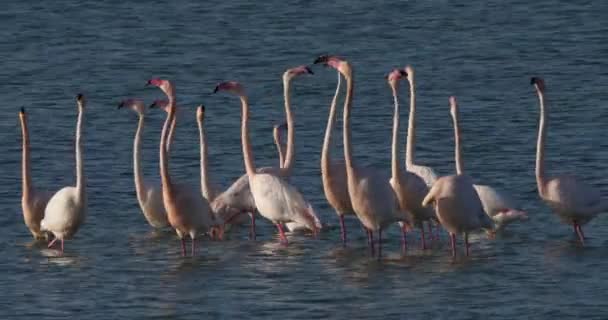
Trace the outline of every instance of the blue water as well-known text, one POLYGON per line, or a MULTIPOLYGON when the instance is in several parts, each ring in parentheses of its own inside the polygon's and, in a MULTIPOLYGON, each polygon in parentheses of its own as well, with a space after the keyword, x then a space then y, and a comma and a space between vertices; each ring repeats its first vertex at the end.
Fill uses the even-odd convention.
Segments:
MULTIPOLYGON (((550 172, 572 172, 606 192, 608 181, 604 176, 608 147, 604 134, 608 113, 608 45, 606 41, 608 5, 603 2, 497 1, 458 4, 439 0, 382 4, 346 1, 187 2, 63 1, 33 3, 26 1, 7 3, 0 14, 1 92, 4 116, 0 121, 2 156, 0 164, 0 316, 7 319, 60 318, 190 319, 213 318, 371 318, 512 319, 526 316, 541 319, 568 318, 600 319, 606 317, 608 219, 602 215, 586 226, 587 246, 580 247, 569 226, 563 225, 538 199, 534 177, 534 154, 539 112, 537 98, 528 78, 540 75, 547 80, 550 114, 547 160, 550 172), (407 255, 400 254, 397 227, 386 233, 385 259, 379 263, 368 255, 364 234, 354 219, 349 220, 350 244, 346 250, 339 245, 339 229, 331 228, 316 239, 301 234, 291 235, 289 248, 279 246, 273 226, 260 221, 258 241, 247 240, 247 230, 236 231, 224 242, 201 241, 197 258, 180 258, 178 239, 171 233, 152 233, 137 206, 132 176, 132 142, 137 116, 115 107, 122 98, 139 97, 149 102, 162 96, 161 91, 143 86, 151 76, 172 79, 185 115, 179 124, 172 161, 172 175, 198 186, 198 137, 194 119, 195 105, 206 104, 212 182, 225 188, 244 171, 239 136, 240 105, 235 97, 210 94, 218 80, 238 80, 246 86, 252 106, 251 133, 257 165, 277 165, 270 127, 283 118, 281 72, 290 67, 311 63, 318 54, 339 54, 353 63, 357 80, 352 123, 355 158, 360 163, 389 169, 392 99, 384 77, 392 68, 412 64, 417 70, 418 108, 417 161, 448 175, 454 171, 452 130, 447 98, 450 94, 459 97, 466 169, 477 181, 510 191, 532 218, 525 224, 515 225, 497 239, 473 238, 472 257, 451 258, 445 237, 430 250, 421 251, 413 233, 407 255), (19 108, 24 105, 29 112, 34 181, 39 187, 53 191, 74 183, 73 139, 76 113, 74 96, 82 91, 89 99, 85 125, 85 168, 88 176, 89 216, 62 258, 34 243, 21 218, 19 108)), ((293 101, 296 118, 297 159, 293 180, 328 224, 336 226, 337 218, 324 199, 320 178, 319 157, 328 108, 335 84, 335 72, 315 66, 315 75, 295 80, 293 101)), ((164 114, 150 112, 143 145, 146 177, 157 178, 158 138, 164 114)), ((340 142, 333 150, 336 157, 341 156, 340 142)), ((407 107, 406 89, 401 103, 407 107)))

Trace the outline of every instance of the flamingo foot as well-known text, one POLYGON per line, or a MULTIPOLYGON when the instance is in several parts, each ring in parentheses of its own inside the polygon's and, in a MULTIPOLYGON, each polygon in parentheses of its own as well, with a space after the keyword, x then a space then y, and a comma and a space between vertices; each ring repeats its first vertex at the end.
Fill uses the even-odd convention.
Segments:
POLYGON ((286 236, 285 235, 282 224, 281 223, 277 223, 276 225, 279 232, 280 240, 281 244, 285 245, 286 247, 288 244, 288 240, 286 236))
POLYGON ((450 237, 452 253, 452 257, 455 257, 456 255, 456 235, 452 233, 450 233, 450 237))
POLYGON ((54 238, 51 242, 50 241, 47 247, 47 248, 51 248, 55 243, 58 239, 59 238, 54 238))
POLYGON ((381 260, 382 252, 382 228, 380 228, 378 232, 378 251, 377 260, 379 261, 381 260))
POLYGON ((372 231, 369 229, 365 230, 367 231, 368 239, 368 243, 370 247, 370 252, 372 257, 375 256, 374 240, 373 237, 373 231, 372 231))
POLYGON ((424 225, 421 225, 421 235, 422 245, 422 249, 425 250, 427 249, 426 244, 426 240, 424 228, 424 225))
POLYGON ((401 229, 402 233, 401 235, 402 251, 403 254, 406 254, 407 250, 407 240, 406 236, 407 232, 407 228, 404 224, 401 229))
POLYGON ((185 241, 183 238, 180 239, 182 252, 182 257, 185 257, 186 256, 186 252, 185 241))
POLYGON ((470 254, 470 245, 468 241, 468 233, 465 233, 464 238, 465 242, 466 256, 469 256, 470 254))
POLYGON ((346 247, 347 240, 346 235, 346 229, 343 215, 339 215, 339 218, 341 230, 341 238, 343 246, 346 247))
POLYGON ((251 218, 250 234, 249 236, 251 240, 256 240, 256 231, 255 218, 255 214, 254 212, 250 212, 249 214, 251 218))
POLYGON ((582 227, 577 223, 575 223, 574 226, 575 231, 578 236, 580 241, 583 246, 585 245, 585 238, 584 234, 582 230, 582 227))

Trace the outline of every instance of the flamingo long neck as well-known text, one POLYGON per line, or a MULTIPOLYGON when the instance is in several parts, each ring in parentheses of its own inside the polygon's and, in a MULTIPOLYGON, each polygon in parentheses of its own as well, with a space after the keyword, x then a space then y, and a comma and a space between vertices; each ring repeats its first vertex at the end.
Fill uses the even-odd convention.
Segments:
POLYGON ((349 180, 354 178, 355 171, 354 169, 352 155, 351 135, 350 122, 350 114, 352 102, 353 90, 353 82, 354 82, 352 74, 345 76, 346 82, 346 95, 344 104, 343 119, 343 138, 345 163, 349 180))
POLYGON ((202 119, 198 119, 198 123, 200 142, 200 159, 201 181, 201 188, 202 194, 209 202, 213 201, 209 186, 207 158, 208 152, 206 134, 206 130, 203 124, 202 119))
POLYGON ((413 78, 410 80, 408 80, 410 84, 410 108, 409 115, 407 136, 406 145, 406 168, 412 167, 415 155, 415 137, 416 139, 415 130, 415 119, 416 107, 415 86, 415 82, 413 78))
POLYGON ((29 197, 33 187, 31 179, 31 171, 30 147, 29 132, 27 122, 24 115, 20 117, 22 133, 22 186, 23 198, 29 197))
POLYGON ((273 130, 273 134, 274 142, 276 146, 278 152, 279 158, 279 166, 282 170, 285 166, 283 165, 285 165, 284 160, 285 162, 283 148, 280 138, 280 133, 278 128, 277 128, 273 130))
POLYGON ((289 176, 292 169, 295 156, 295 140, 294 121, 293 116, 291 111, 290 96, 291 79, 284 79, 284 94, 285 108, 287 127, 287 145, 285 157, 284 168, 284 175, 289 176))
POLYGON ((336 90, 331 103, 325 134, 324 139, 322 150, 321 161, 321 167, 323 179, 328 179, 331 174, 330 173, 330 149, 331 138, 335 122, 336 106, 341 84, 341 76, 339 72, 337 72, 338 80, 336 90))
POLYGON ((167 140, 166 145, 167 152, 170 153, 172 144, 173 143, 174 135, 176 127, 177 115, 177 111, 172 121, 170 126, 167 140))
POLYGON ((161 133, 160 150, 160 172, 164 199, 166 200, 170 198, 173 192, 173 188, 169 172, 169 165, 168 152, 166 146, 168 133, 167 133, 169 125, 173 120, 175 116, 175 104, 173 99, 170 99, 169 106, 169 111, 166 119, 161 133))
POLYGON ((86 179, 83 166, 82 145, 82 129, 84 113, 84 107, 81 105, 79 105, 78 110, 78 116, 76 132, 76 146, 75 150, 76 160, 76 173, 77 177, 76 188, 80 196, 84 196, 85 192, 86 179))
POLYGON ((141 137, 144 127, 144 115, 142 112, 139 116, 138 126, 136 132, 133 145, 133 160, 134 176, 136 192, 138 200, 142 204, 145 200, 145 191, 143 174, 141 166, 141 137))
POLYGON ((458 110, 456 108, 452 113, 453 124, 454 128, 455 151, 456 174, 460 175, 464 172, 462 155, 461 148, 459 120, 458 110))
POLYGON ((546 121, 547 123, 546 114, 545 97, 543 91, 538 90, 538 94, 540 106, 540 117, 538 138, 537 142, 536 165, 535 172, 538 190, 540 195, 543 196, 545 193, 545 187, 546 183, 545 178, 545 170, 544 157, 545 159, 544 151, 546 136, 546 121))
POLYGON ((245 165, 247 175, 251 180, 255 175, 255 165, 252 152, 248 133, 249 107, 248 100, 246 96, 242 95, 240 98, 242 106, 242 117, 241 132, 242 146, 245 165))
POLYGON ((393 178, 396 182, 400 174, 400 167, 398 164, 398 136, 400 116, 400 109, 399 105, 397 89, 395 85, 391 85, 393 95, 394 103, 394 112, 392 134, 392 143, 391 166, 391 170, 393 178))

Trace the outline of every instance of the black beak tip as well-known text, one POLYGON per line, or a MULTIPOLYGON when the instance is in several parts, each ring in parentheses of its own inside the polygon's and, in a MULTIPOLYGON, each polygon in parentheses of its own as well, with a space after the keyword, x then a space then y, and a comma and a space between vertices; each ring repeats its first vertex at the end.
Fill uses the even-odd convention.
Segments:
POLYGON ((25 114, 25 108, 23 107, 20 108, 20 113, 25 114))
POLYGON ((200 105, 200 108, 202 112, 205 112, 205 106, 204 105, 200 105))
POLYGON ((328 59, 328 56, 326 55, 322 55, 318 57, 314 60, 313 64, 315 64, 326 63, 328 59))
POLYGON ((409 76, 408 75, 408 73, 404 70, 400 70, 400 74, 405 77, 409 76))
POLYGON ((537 77, 531 77, 530 82, 531 85, 534 85, 537 81, 537 77))
POLYGON ((78 101, 82 100, 83 98, 83 94, 81 93, 79 93, 76 98, 78 101))
POLYGON ((153 102, 153 103, 149 105, 150 110, 151 109, 156 108, 156 106, 157 106, 155 102, 153 102))
POLYGON ((218 85, 214 88, 213 92, 214 94, 218 92, 219 90, 219 85, 218 85))
POLYGON ((146 86, 152 85, 151 84, 151 80, 148 80, 145 85, 146 86))
POLYGON ((309 74, 314 75, 314 72, 310 69, 312 68, 306 67, 305 68, 306 70, 309 74))
POLYGON ((120 109, 124 107, 124 102, 120 102, 117 107, 117 109, 120 109))

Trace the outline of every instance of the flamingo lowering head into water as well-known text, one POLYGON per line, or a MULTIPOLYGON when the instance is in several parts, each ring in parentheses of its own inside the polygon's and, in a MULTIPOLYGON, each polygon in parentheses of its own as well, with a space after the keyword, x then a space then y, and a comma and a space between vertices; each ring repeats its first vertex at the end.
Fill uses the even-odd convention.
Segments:
POLYGON ((245 167, 249 181, 249 186, 257 208, 261 215, 271 221, 277 226, 281 240, 285 244, 287 244, 287 239, 284 232, 282 223, 294 222, 305 224, 316 233, 321 226, 317 224, 316 215, 308 203, 304 199, 298 190, 290 184, 279 175, 274 173, 261 173, 256 171, 253 154, 249 140, 248 126, 249 114, 249 104, 243 86, 236 82, 224 82, 217 85, 214 92, 225 91, 232 93, 238 96, 241 100, 242 116, 241 133, 242 145, 245 167))
POLYGON ((582 227, 596 216, 608 210, 608 203, 602 198, 598 189, 590 186, 573 176, 568 175, 564 175, 549 177, 545 174, 545 166, 544 161, 545 153, 544 149, 545 145, 547 126, 547 109, 545 91, 545 84, 543 79, 538 77, 533 77, 530 82, 535 88, 538 95, 540 107, 540 119, 537 145, 536 164, 536 178, 538 190, 541 199, 550 207, 563 223, 572 225, 582 244, 584 245, 584 236, 582 227))

